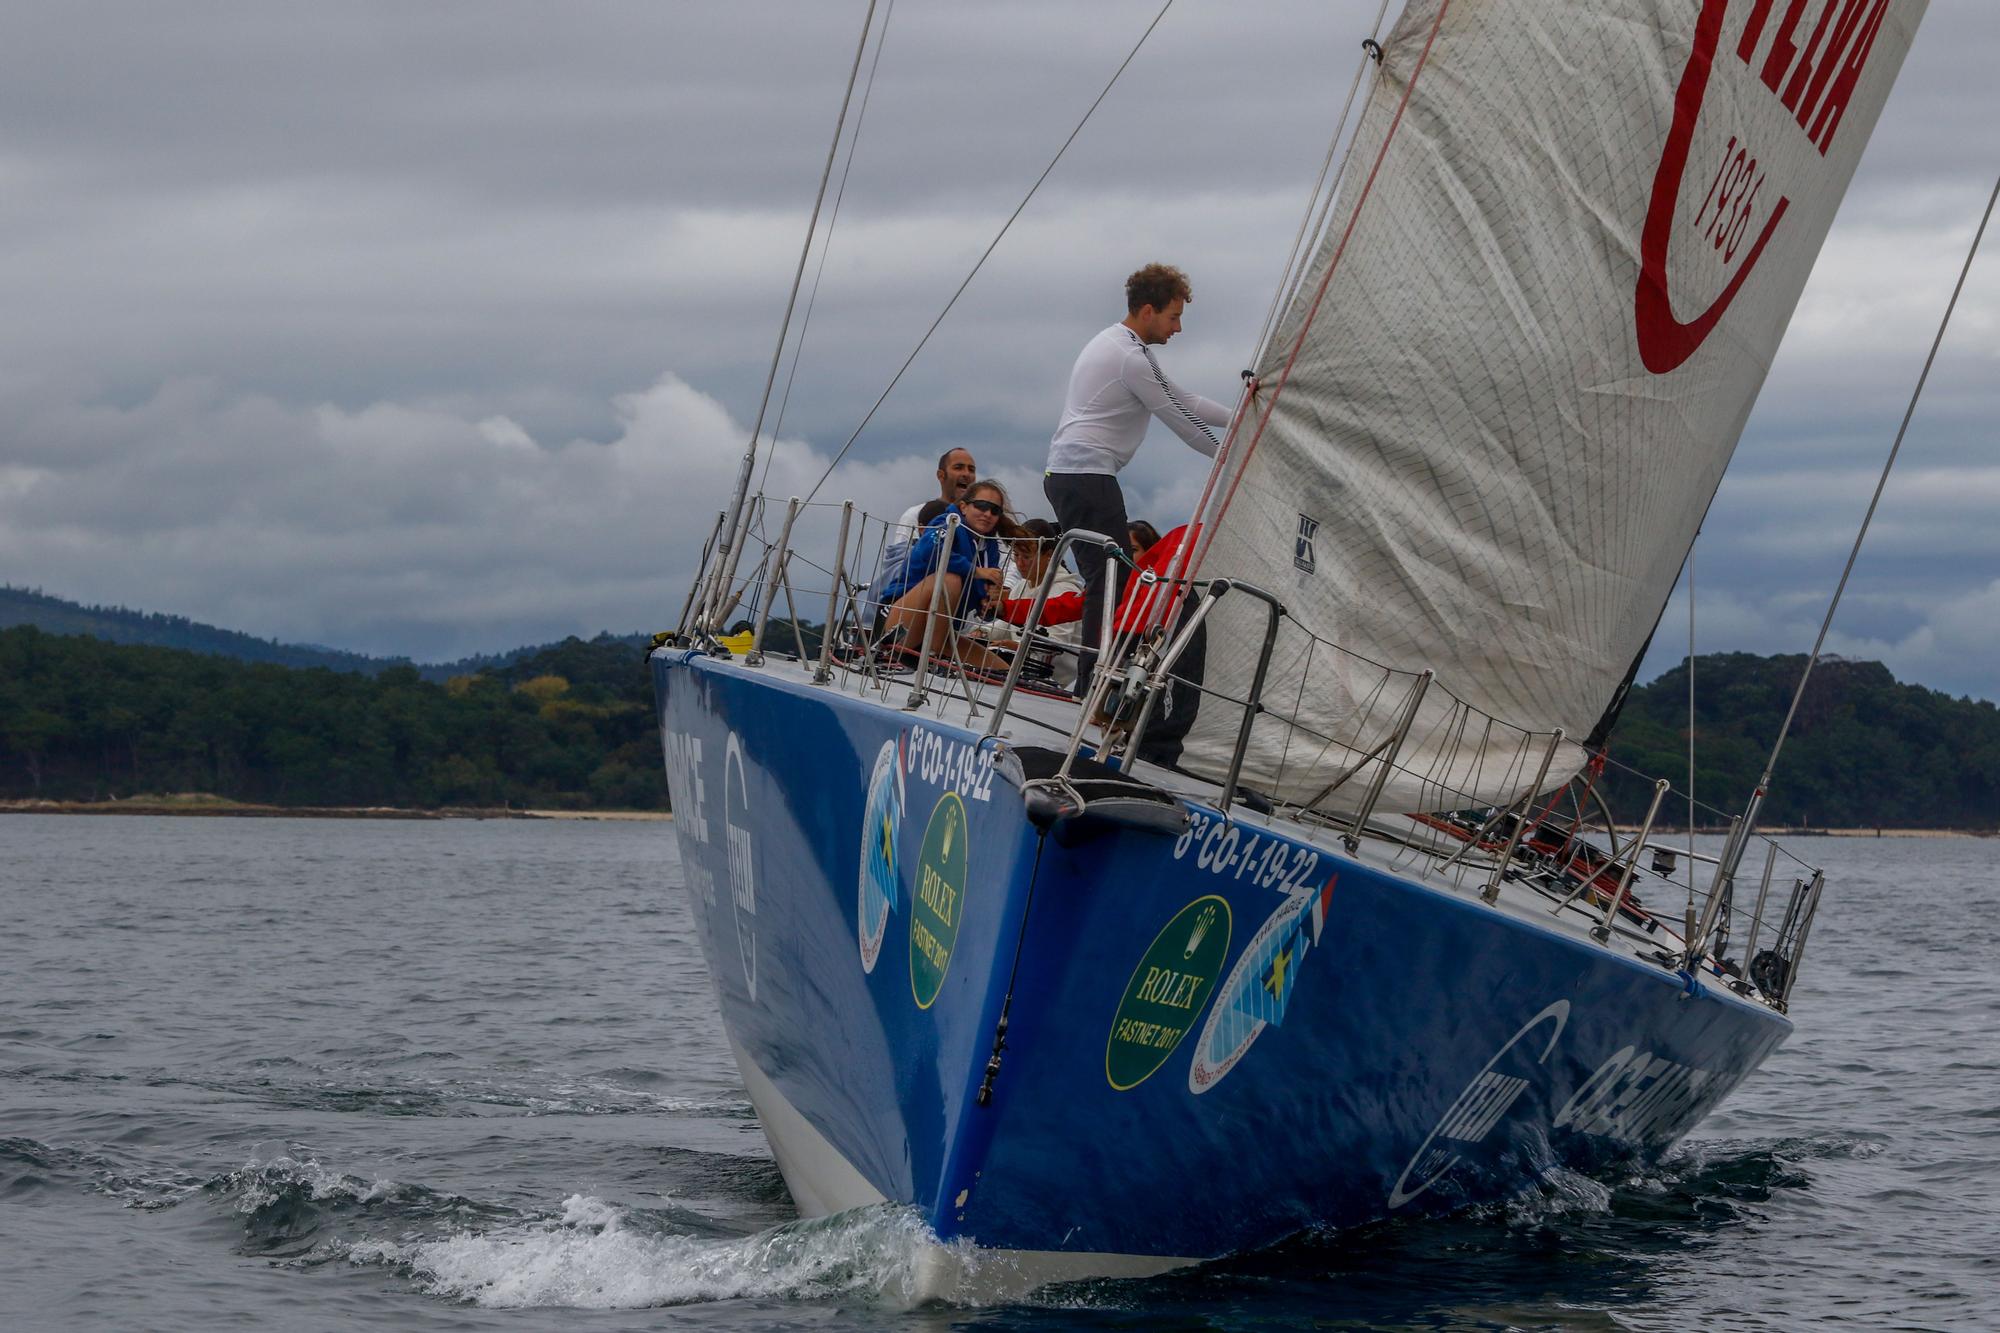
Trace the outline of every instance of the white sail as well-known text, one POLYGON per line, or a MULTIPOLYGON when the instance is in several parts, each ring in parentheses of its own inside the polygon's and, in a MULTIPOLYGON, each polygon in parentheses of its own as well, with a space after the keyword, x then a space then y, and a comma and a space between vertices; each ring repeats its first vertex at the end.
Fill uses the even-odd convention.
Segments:
MULTIPOLYGON (((1370 772, 1323 793, 1382 736, 1415 671, 1437 674, 1379 808, 1415 812, 1501 802, 1526 786, 1554 728, 1581 742, 1596 728, 1652 633, 1926 5, 1924 0, 1414 0, 1390 36, 1325 235, 1258 367, 1264 388, 1239 425, 1213 483, 1200 576, 1238 578, 1274 593, 1289 611, 1263 696, 1274 713, 1256 726, 1243 781, 1287 800, 1353 808, 1370 772)), ((1212 617, 1207 684, 1238 699, 1248 694, 1261 642, 1262 608, 1247 597, 1225 597, 1212 617)), ((1227 768, 1242 713, 1212 698, 1197 721, 1184 763, 1212 775, 1227 768)), ((1550 784, 1577 770, 1584 752, 1573 744, 1557 757, 1550 784)))

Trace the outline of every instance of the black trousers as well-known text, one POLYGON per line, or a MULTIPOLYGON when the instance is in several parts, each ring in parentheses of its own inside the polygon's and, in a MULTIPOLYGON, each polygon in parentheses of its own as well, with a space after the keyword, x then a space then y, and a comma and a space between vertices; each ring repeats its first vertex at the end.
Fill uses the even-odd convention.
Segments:
MULTIPOLYGON (((1139 758, 1166 766, 1175 766, 1181 757, 1184 739, 1193 725, 1202 700, 1201 688, 1205 675, 1206 624, 1197 627, 1186 649, 1175 664, 1167 695, 1160 701, 1141 741, 1139 758)), ((1172 631, 1175 636, 1183 629, 1198 605, 1198 599, 1191 594, 1184 598, 1172 631)))
MULTIPOLYGON (((1121 488, 1115 476, 1106 474, 1045 473, 1044 490, 1062 530, 1083 529, 1114 538, 1127 555, 1131 556, 1128 518, 1121 488)), ((1098 546, 1079 546, 1074 548, 1078 571, 1085 585, 1084 615, 1082 620, 1077 691, 1085 692, 1094 669, 1105 612, 1107 554, 1098 546)))

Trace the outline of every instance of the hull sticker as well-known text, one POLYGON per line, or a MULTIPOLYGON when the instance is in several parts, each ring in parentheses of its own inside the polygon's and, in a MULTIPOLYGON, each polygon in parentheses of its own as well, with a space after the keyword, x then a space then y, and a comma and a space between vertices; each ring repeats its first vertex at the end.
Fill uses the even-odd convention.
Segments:
POLYGON ((744 762, 738 738, 732 731, 727 742, 725 768, 725 838, 729 879, 742 966, 749 1000, 756 1001, 758 953, 757 948, 756 893, 754 845, 749 824, 749 800, 744 762))
POLYGON ((1134 969, 1113 1018, 1107 1040, 1105 1063, 1107 1080, 1116 1091, 1128 1091, 1146 1080, 1170 1058, 1209 999, 1227 955, 1233 917, 1226 899, 1208 894, 1186 905, 1161 929, 1134 969))
POLYGON ((1452 1170, 1463 1154, 1479 1145, 1505 1117, 1529 1086, 1534 1070, 1547 1062, 1566 1026, 1571 1008, 1569 1000, 1556 1000, 1537 1013, 1510 1038, 1464 1088, 1439 1119, 1397 1179, 1388 1197, 1388 1208, 1397 1209, 1417 1198, 1452 1170), (1535 1048, 1530 1035, 1540 1039, 1540 1051, 1530 1063, 1525 1056, 1535 1048), (1522 1046, 1524 1055, 1510 1061, 1508 1056, 1522 1046))
POLYGON ((910 967, 912 994, 920 1009, 929 1009, 940 993, 957 938, 966 883, 968 828, 965 806, 957 793, 948 791, 939 799, 928 822, 916 870, 917 887, 911 908, 910 967))
POLYGON ((1197 1095, 1209 1091, 1232 1070, 1267 1026, 1281 1025, 1305 958, 1320 941, 1328 905, 1337 879, 1336 873, 1319 888, 1290 893, 1253 936, 1223 986, 1198 1041, 1189 1074, 1188 1089, 1197 1095))
POLYGON ((867 792, 863 822, 857 906, 857 933, 863 972, 871 974, 878 960, 889 917, 899 905, 900 884, 897 846, 905 807, 905 732, 884 743, 876 759, 867 792))

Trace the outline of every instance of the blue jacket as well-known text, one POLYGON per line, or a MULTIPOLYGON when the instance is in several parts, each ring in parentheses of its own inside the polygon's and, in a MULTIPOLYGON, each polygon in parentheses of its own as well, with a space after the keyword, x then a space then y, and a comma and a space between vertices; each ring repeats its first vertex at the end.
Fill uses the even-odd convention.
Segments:
MULTIPOLYGON (((973 568, 1002 568, 1002 547, 997 537, 980 537, 966 526, 962 517, 943 569, 968 582, 960 600, 960 606, 979 606, 986 597, 987 587, 984 581, 970 578, 973 568)), ((951 515, 960 512, 955 505, 932 520, 912 541, 903 569, 886 579, 880 595, 882 603, 893 602, 936 570, 946 525, 951 515)))

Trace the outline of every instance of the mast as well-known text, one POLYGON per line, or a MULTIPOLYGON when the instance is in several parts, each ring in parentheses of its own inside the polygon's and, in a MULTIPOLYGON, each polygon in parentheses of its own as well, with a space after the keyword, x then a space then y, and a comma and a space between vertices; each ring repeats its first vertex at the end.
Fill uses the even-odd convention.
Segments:
POLYGON ((710 622, 719 615, 739 561, 749 519, 747 501, 761 434, 801 286, 862 60, 870 34, 877 0, 868 0, 862 33, 856 48, 809 222, 807 234, 798 260, 759 407, 739 470, 736 487, 724 522, 712 574, 702 600, 703 612, 697 619, 698 628, 714 630, 721 627, 710 622))

